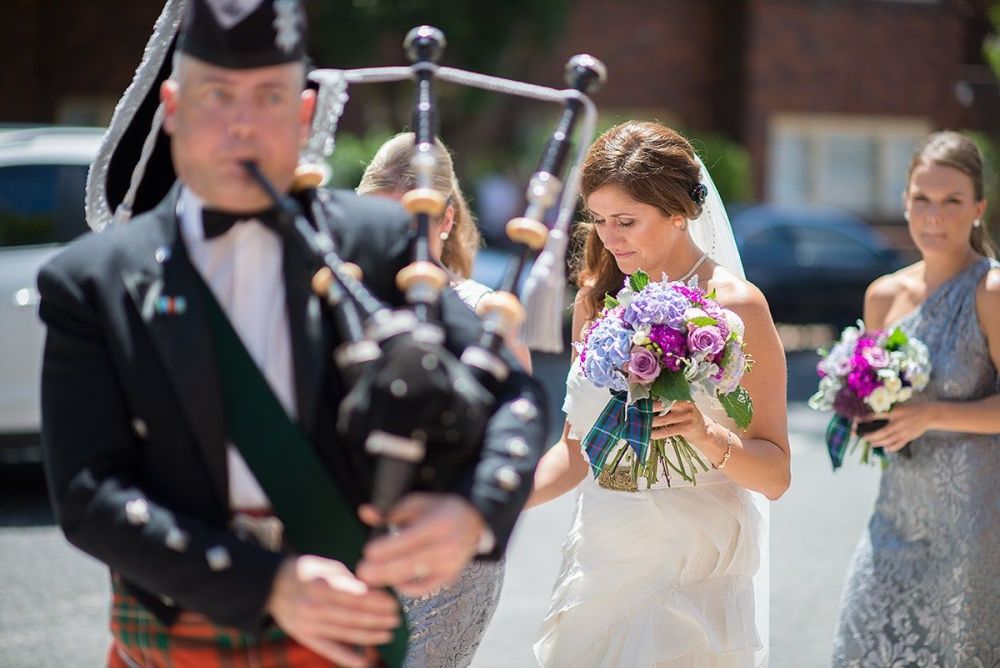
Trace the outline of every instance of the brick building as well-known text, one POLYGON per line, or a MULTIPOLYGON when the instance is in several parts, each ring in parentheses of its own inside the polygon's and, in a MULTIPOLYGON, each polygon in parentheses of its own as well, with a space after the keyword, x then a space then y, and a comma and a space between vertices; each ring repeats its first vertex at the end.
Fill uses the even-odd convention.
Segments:
POLYGON ((598 99, 602 113, 625 117, 654 117, 690 131, 720 131, 747 147, 752 159, 756 199, 778 201, 811 201, 839 204, 875 220, 898 218, 906 165, 915 144, 933 128, 970 128, 996 134, 1000 124, 1000 89, 981 55, 981 46, 990 29, 985 17, 988 2, 952 0, 719 0, 699 2, 648 0, 609 3, 601 0, 581 0, 559 49, 560 58, 585 48, 606 61, 610 80, 598 99))
MULTIPOLYGON (((691 132, 719 132, 746 146, 752 159, 755 199, 829 202, 850 208, 874 220, 897 218, 905 165, 915 143, 934 128, 971 128, 996 133, 1000 122, 1000 95, 994 78, 982 61, 980 47, 989 30, 986 0, 571 0, 566 29, 527 78, 552 85, 561 79, 561 64, 573 53, 588 51, 606 62, 611 80, 596 99, 605 118, 656 118, 691 132)), ((0 122, 106 123, 118 96, 130 80, 160 3, 110 0, 77 3, 66 0, 10 0, 0 7, 0 39, 8 55, 0 72, 0 89, 18 93, 0 96, 0 122)))

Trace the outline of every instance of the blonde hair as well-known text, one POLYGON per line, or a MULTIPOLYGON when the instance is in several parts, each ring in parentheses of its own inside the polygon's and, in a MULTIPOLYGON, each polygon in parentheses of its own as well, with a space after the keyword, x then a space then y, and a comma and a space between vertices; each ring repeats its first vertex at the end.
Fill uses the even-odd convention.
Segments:
MULTIPOLYGON (((444 266, 464 278, 470 277, 475 256, 482 243, 481 236, 455 174, 453 161, 447 147, 438 139, 434 139, 437 150, 437 167, 434 174, 434 188, 447 197, 454 211, 454 223, 448 238, 443 243, 441 262, 444 266)), ((411 132, 404 132, 396 135, 383 144, 367 166, 356 190, 359 194, 402 193, 415 188, 415 174, 410 163, 414 150, 415 135, 411 132)))
MULTIPOLYGON (((907 190, 915 170, 922 165, 935 165, 953 168, 971 178, 975 200, 980 202, 985 198, 983 158, 975 142, 963 134, 952 131, 944 131, 930 135, 913 155, 907 174, 907 190)), ((994 258, 998 257, 997 249, 988 231, 987 220, 984 215, 979 226, 973 228, 969 243, 978 254, 994 258)))

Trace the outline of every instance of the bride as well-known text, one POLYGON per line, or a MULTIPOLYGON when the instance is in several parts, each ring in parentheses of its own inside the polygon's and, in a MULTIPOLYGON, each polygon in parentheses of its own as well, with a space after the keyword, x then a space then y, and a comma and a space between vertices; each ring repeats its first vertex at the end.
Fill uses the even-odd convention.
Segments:
POLYGON ((669 487, 663 478, 650 489, 618 484, 622 475, 592 477, 580 443, 611 396, 585 379, 575 358, 570 370, 564 407, 567 417, 562 438, 540 461, 529 506, 544 503, 581 484, 573 524, 564 547, 564 561, 534 653, 543 667, 754 667, 767 665, 767 500, 779 499, 790 483, 783 351, 762 293, 746 280, 719 194, 685 138, 657 123, 627 122, 605 132, 589 150, 582 174, 582 191, 590 218, 573 317, 574 337, 601 311, 605 293, 617 293, 627 275, 641 268, 655 280, 665 273, 671 280, 696 281, 744 320, 746 347, 755 363, 742 382, 754 401, 755 415, 747 431, 738 430, 715 399, 703 395, 692 402, 679 402, 653 420, 652 438, 683 436, 714 464, 709 472, 698 474, 695 487, 674 476, 669 487))

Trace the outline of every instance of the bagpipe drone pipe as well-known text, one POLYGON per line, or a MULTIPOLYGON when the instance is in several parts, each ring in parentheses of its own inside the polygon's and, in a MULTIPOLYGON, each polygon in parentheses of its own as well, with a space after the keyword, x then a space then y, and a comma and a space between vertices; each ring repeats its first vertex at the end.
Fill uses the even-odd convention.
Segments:
POLYGON ((371 490, 370 500, 384 513, 409 489, 449 490, 477 455, 500 386, 511 372, 500 352, 507 334, 523 325, 527 344, 537 350, 561 350, 561 312, 565 290, 564 257, 579 184, 579 168, 596 126, 596 109, 588 96, 606 79, 603 64, 588 55, 575 55, 566 66, 567 89, 559 90, 438 65, 445 46, 444 34, 431 26, 411 29, 403 44, 411 66, 340 70, 318 69, 308 75, 319 88, 311 136, 295 178, 298 191, 318 188, 325 179, 325 161, 334 149, 337 123, 346 103, 349 85, 411 80, 416 83, 412 119, 415 144, 411 164, 417 185, 400 199, 415 228, 411 262, 396 275, 396 284, 405 295, 406 307, 391 309, 367 289, 356 267, 340 259, 333 238, 309 223, 299 201, 322 207, 322 198, 281 196, 250 163, 246 169, 269 193, 317 265, 311 285, 327 305, 342 341, 333 357, 350 389, 340 408, 338 427, 361 476, 374 475, 361 486, 371 490), (428 235, 432 221, 444 213, 447 197, 433 187, 437 114, 433 84, 440 81, 562 104, 562 114, 527 187, 525 213, 507 223, 507 236, 522 249, 508 267, 500 289, 482 298, 478 310, 483 322, 482 339, 456 356, 445 347, 445 333, 440 321, 439 301, 449 275, 431 256, 428 235), (573 164, 564 177, 576 125, 582 116, 573 164), (535 263, 525 283, 525 306, 515 293, 531 260, 535 263), (546 214, 558 204, 560 213, 552 230, 545 225, 546 214))

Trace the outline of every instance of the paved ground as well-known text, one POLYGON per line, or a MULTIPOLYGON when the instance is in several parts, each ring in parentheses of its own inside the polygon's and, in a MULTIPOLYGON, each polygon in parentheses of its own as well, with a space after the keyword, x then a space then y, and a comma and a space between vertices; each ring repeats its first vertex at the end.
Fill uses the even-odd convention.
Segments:
MULTIPOLYGON (((806 409, 802 402, 813 383, 809 356, 793 355, 790 359, 791 426, 793 453, 793 487, 772 509, 771 620, 772 667, 806 668, 826 666, 840 590, 849 556, 870 512, 879 472, 851 465, 832 476, 821 442, 823 419, 806 409)), ((0 618, 0 668, 71 668, 101 665, 106 644, 107 585, 103 567, 67 545, 53 524, 39 479, 0 478, 0 618)), ((533 666, 530 649, 560 562, 560 547, 568 527, 573 495, 524 514, 511 548, 503 599, 474 665, 478 668, 520 668, 533 666)), ((537 374, 546 381, 558 409, 565 370, 565 358, 541 356, 536 362, 537 374)))
MULTIPOLYGON (((841 587, 850 556, 871 510, 878 479, 878 471, 849 465, 833 476, 821 441, 824 422, 801 404, 792 406, 793 485, 788 493, 771 508, 771 643, 773 668, 809 668, 827 666, 841 587)), ((536 665, 529 650, 547 606, 547 596, 560 566, 560 547, 570 523, 573 501, 571 494, 552 503, 526 512, 521 521, 510 551, 504 592, 497 612, 474 664, 474 668, 519 668, 536 665)))

